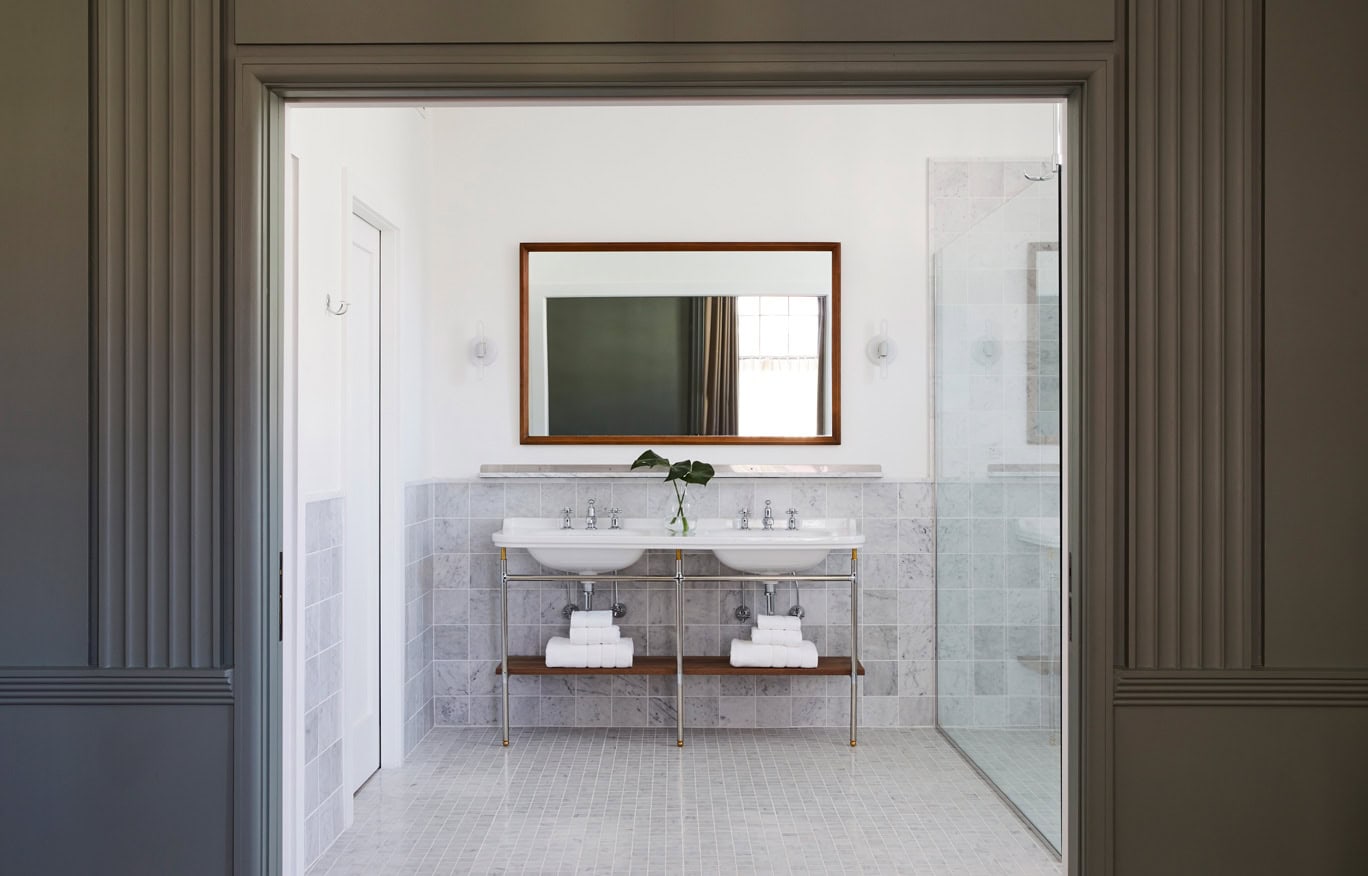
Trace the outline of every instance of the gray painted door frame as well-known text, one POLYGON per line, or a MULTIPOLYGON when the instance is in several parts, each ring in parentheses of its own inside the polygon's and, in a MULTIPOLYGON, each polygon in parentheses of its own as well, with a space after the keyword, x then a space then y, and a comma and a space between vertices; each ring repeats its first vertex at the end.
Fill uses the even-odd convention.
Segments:
POLYGON ((813 45, 561 45, 326 47, 230 47, 225 143, 230 221, 225 224, 226 343, 231 352, 226 416, 231 420, 233 489, 231 558, 235 668, 234 848, 237 873, 280 871, 280 672, 278 568, 281 539, 281 228, 283 105, 288 98, 317 100, 554 97, 823 97, 1032 96, 1069 98, 1075 187, 1067 213, 1078 244, 1071 258, 1070 337, 1074 338, 1070 491, 1073 611, 1070 616, 1076 660, 1070 710, 1073 746, 1069 813, 1069 856, 1074 872, 1108 872, 1112 858, 1112 686, 1118 639, 1118 589, 1125 580, 1126 297, 1124 246, 1123 78, 1113 44, 862 44, 813 45))

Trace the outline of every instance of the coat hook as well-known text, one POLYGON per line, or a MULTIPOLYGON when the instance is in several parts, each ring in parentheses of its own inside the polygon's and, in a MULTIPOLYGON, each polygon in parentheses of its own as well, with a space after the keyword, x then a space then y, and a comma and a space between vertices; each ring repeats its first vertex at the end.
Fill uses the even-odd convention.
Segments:
POLYGON ((335 310, 331 303, 331 295, 325 295, 325 308, 331 315, 340 316, 346 314, 350 307, 350 303, 344 300, 339 302, 335 310))

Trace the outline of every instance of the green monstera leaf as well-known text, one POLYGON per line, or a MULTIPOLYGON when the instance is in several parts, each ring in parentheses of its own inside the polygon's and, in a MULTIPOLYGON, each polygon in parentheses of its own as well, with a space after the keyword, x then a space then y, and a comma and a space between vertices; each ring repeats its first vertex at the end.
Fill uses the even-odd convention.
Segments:
POLYGON ((707 484, 716 473, 712 465, 700 461, 684 460, 674 463, 650 450, 646 450, 631 465, 632 470, 639 468, 664 468, 668 470, 665 479, 665 483, 674 483, 677 500, 676 512, 670 523, 682 521, 685 534, 689 532, 690 527, 688 519, 684 514, 684 491, 679 487, 680 483, 702 486, 707 484))
POLYGON ((688 484, 705 485, 715 476, 715 470, 713 466, 702 461, 685 460, 674 463, 650 450, 646 450, 631 465, 632 470, 639 468, 667 468, 668 472, 664 482, 682 481, 688 484))
POLYGON ((681 477, 687 483, 699 485, 706 485, 716 473, 712 465, 699 461, 692 461, 689 465, 688 472, 681 477))
POLYGON ((663 466, 667 467, 671 466, 669 460, 660 456, 653 451, 647 450, 640 455, 631 465, 632 470, 643 467, 650 468, 663 466))

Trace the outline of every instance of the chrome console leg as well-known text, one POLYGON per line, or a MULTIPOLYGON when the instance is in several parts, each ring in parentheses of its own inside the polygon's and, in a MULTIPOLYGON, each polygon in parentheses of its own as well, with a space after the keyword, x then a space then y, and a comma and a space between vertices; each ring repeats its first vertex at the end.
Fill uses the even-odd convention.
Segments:
POLYGON ((675 575, 676 605, 676 677, 677 747, 684 747, 684 716, 685 712, 683 655, 684 643, 684 622, 683 571, 682 550, 676 550, 675 575))
POLYGON ((509 746, 509 728, 510 706, 509 700, 510 672, 508 649, 509 593, 507 548, 500 548, 500 561, 502 606, 501 627, 502 713, 503 746, 509 746))
POLYGON ((852 549, 851 558, 851 575, 850 579, 851 589, 851 656, 850 693, 851 697, 850 712, 850 746, 855 747, 857 743, 858 711, 859 626, 858 549, 852 549))

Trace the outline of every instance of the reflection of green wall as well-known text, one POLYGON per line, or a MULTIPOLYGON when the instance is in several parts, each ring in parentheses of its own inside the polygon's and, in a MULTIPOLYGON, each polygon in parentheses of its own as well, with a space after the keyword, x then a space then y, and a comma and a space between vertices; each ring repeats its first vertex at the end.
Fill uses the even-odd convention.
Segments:
POLYGON ((549 298, 546 303, 549 434, 556 435, 606 435, 613 434, 670 435, 688 434, 689 405, 690 299, 665 297, 639 298, 549 298))

